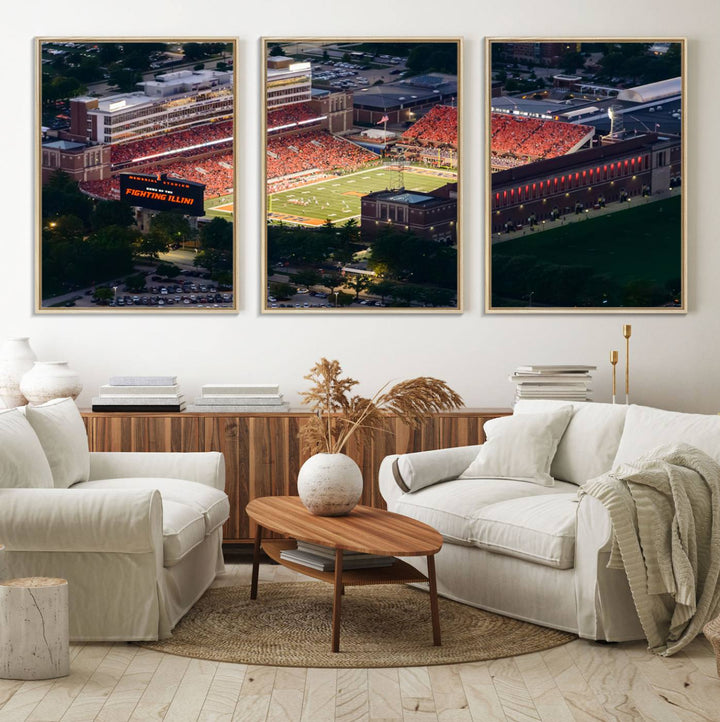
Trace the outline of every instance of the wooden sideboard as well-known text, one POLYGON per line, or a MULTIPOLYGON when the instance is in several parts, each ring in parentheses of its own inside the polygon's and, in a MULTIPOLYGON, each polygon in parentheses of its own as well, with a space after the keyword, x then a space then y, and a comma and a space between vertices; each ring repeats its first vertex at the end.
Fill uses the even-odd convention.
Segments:
MULTIPOLYGON (((297 436, 302 425, 309 416, 308 412, 237 414, 229 413, 87 412, 83 413, 91 451, 119 451, 172 452, 217 451, 224 453, 226 465, 226 490, 230 499, 230 517, 224 528, 224 541, 228 543, 248 543, 253 541, 254 527, 245 513, 246 504, 253 498, 270 495, 296 495, 297 473, 308 455, 301 451, 297 436)), ((378 489, 378 472, 381 461, 386 455, 481 443, 485 440, 483 425, 486 420, 511 413, 509 409, 463 409, 434 415, 418 429, 412 430, 394 418, 389 419, 389 432, 375 432, 370 442, 364 444, 352 439, 345 451, 360 465, 366 483, 361 503, 378 508, 386 507, 378 489)))

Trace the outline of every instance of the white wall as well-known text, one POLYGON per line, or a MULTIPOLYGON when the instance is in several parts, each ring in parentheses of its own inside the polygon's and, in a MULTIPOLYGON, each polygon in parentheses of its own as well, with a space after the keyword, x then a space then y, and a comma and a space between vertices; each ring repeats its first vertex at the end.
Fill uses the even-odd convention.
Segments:
POLYGON ((14 4, 12 14, 5 14, 1 48, 4 92, 1 128, 3 167, 0 184, 4 215, 0 260, 0 336, 28 335, 41 360, 66 360, 81 373, 85 388, 78 402, 84 407, 112 374, 177 374, 188 397, 194 397, 203 383, 215 381, 279 382, 290 403, 298 403, 297 392, 305 387, 302 377, 318 357, 339 358, 347 373, 361 380, 360 392, 370 393, 389 379, 433 374, 448 381, 465 399, 468 406, 509 406, 514 388, 506 377, 518 363, 596 363, 595 400, 606 401, 610 395, 609 349, 623 349, 622 323, 633 323, 631 400, 672 409, 720 412, 720 317, 718 181, 720 103, 718 89, 720 9, 716 0, 601 0, 592 3, 579 0, 474 0, 363 2, 340 0, 274 0, 264 3, 163 0, 117 3, 39 0, 14 4), (239 63, 239 173, 240 313, 236 315, 115 314, 34 316, 33 312, 33 207, 34 35, 72 36, 239 36, 239 63), (671 35, 688 37, 687 160, 683 191, 688 193, 689 314, 683 316, 637 315, 487 316, 483 315, 484 181, 484 101, 484 36, 601 36, 646 37, 671 35), (260 300, 260 36, 309 36, 464 36, 464 206, 463 211, 465 312, 461 315, 259 315, 260 300))

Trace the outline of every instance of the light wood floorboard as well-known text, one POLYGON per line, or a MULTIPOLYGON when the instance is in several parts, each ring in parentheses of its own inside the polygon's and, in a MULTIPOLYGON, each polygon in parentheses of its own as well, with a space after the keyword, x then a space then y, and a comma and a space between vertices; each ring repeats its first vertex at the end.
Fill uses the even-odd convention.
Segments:
MULTIPOLYGON (((626 722, 717 722, 720 718, 720 686, 713 649, 701 636, 680 653, 667 659, 649 654, 642 642, 606 645, 580 640, 557 648, 513 658, 444 666, 391 669, 315 669, 270 667, 213 662, 176 657, 122 643, 71 645, 71 675, 56 680, 36 681, 0 680, 0 722, 405 722, 626 722)), ((291 581, 318 582, 275 565, 261 565, 260 583, 291 581)), ((250 564, 229 564, 227 573, 216 581, 215 586, 248 585, 250 580, 250 564)))

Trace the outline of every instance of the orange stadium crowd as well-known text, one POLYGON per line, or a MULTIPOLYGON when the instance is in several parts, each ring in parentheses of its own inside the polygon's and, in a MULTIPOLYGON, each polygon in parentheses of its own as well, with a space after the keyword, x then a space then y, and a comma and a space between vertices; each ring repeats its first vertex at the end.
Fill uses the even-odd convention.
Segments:
POLYGON ((277 178, 314 169, 327 170, 338 168, 345 170, 352 170, 378 158, 375 154, 348 141, 339 139, 324 131, 310 131, 301 134, 268 138, 266 163, 267 163, 267 179, 277 178))
POLYGON ((175 151, 179 154, 183 153, 189 147, 212 141, 217 141, 225 139, 232 142, 233 126, 233 121, 225 121, 217 123, 207 124, 184 130, 123 143, 111 145, 111 162, 113 166, 130 162, 136 158, 140 158, 159 153, 175 151))
POLYGON ((318 113, 312 109, 309 103, 295 103, 267 112, 267 129, 269 133, 276 129, 282 128, 287 129, 287 127, 301 122, 318 118, 318 113))
MULTIPOLYGON (((233 188, 233 152, 229 152, 200 160, 190 160, 168 163, 161 166, 144 166, 138 171, 147 174, 158 174, 163 173, 199 183, 205 184, 205 198, 211 198, 229 194, 233 188)), ((81 182, 80 186, 83 191, 97 197, 112 199, 119 199, 119 176, 107 180, 81 182)))
POLYGON ((543 120, 532 118, 519 118, 507 115, 492 113, 491 118, 491 151, 494 156, 508 155, 538 160, 556 157, 568 152, 594 129, 590 126, 543 120))
POLYGON ((457 108, 448 106, 438 105, 433 107, 430 111, 402 134, 401 139, 405 141, 414 141, 422 145, 450 145, 457 148, 457 108))

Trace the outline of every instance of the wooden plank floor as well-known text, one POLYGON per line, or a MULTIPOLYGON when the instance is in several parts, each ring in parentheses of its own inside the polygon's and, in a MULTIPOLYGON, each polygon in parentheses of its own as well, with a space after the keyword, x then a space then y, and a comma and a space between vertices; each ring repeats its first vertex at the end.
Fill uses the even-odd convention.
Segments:
MULTIPOLYGON (((487 722, 503 721, 584 722, 603 720, 643 720, 647 722, 695 722, 720 720, 720 686, 712 648, 701 636, 684 651, 667 660, 646 653, 643 643, 603 645, 580 640, 543 652, 492 661, 433 667, 347 670, 280 668, 211 662, 167 655, 126 644, 83 644, 71 646, 71 675, 57 680, 27 682, 0 680, 0 722, 92 722, 142 722, 163 720, 177 722, 487 722)), ((250 564, 230 564, 215 586, 250 584, 250 564)), ((275 565, 261 565, 260 581, 315 581, 275 565)))

